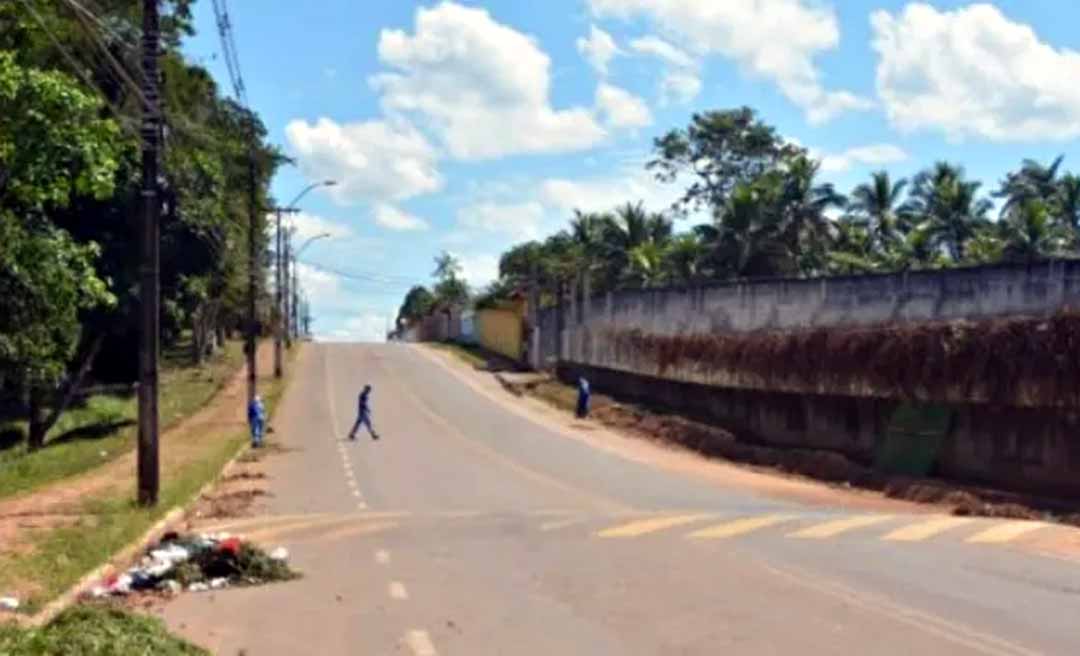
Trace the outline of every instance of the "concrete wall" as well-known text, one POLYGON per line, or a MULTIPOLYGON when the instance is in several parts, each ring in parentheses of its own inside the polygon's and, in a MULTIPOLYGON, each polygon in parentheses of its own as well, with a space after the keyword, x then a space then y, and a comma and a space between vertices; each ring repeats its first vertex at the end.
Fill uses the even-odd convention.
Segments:
MULTIPOLYGON (((656 336, 679 336, 798 330, 833 326, 844 327, 1028 315, 1048 315, 1066 307, 1080 307, 1080 262, 1056 261, 1027 266, 1001 266, 869 276, 849 276, 808 280, 784 280, 725 284, 704 287, 621 291, 574 303, 564 303, 561 326, 556 308, 545 310, 540 317, 542 363, 571 362, 713 385, 761 388, 752 380, 731 376, 729 372, 709 370, 692 365, 661 371, 655 360, 619 346, 615 336, 633 331, 656 336)), ((812 389, 781 387, 782 391, 874 395, 876 391, 834 381, 812 389)), ((778 389, 774 382, 768 389, 778 389)))
POLYGON ((558 368, 560 378, 571 385, 584 375, 596 389, 620 399, 659 404, 703 422, 715 424, 734 431, 740 441, 779 447, 824 450, 840 453, 858 463, 889 472, 914 476, 933 476, 992 486, 1003 489, 1066 499, 1080 497, 1080 440, 1075 438, 1080 427, 1080 414, 973 404, 911 404, 880 398, 801 394, 726 388, 656 378, 596 367, 566 364, 558 368))
POLYGON ((505 356, 514 360, 522 359, 523 317, 519 311, 504 309, 487 309, 478 311, 475 316, 475 321, 479 343, 483 348, 505 356))

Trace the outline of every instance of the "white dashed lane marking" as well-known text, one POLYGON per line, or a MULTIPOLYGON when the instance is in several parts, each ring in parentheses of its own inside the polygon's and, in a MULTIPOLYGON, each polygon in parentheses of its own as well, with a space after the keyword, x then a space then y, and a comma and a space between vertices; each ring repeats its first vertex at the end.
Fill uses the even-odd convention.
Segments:
POLYGON ((398 581, 392 581, 388 587, 388 591, 391 598, 397 600, 402 601, 408 599, 408 593, 404 585, 398 581))
POLYGON ((390 553, 385 550, 380 550, 376 552, 375 557, 376 562, 382 565, 387 565, 390 561, 390 553))
POLYGON ((411 650, 415 656, 437 656, 437 653, 427 632, 422 630, 412 630, 405 636, 405 642, 411 650))

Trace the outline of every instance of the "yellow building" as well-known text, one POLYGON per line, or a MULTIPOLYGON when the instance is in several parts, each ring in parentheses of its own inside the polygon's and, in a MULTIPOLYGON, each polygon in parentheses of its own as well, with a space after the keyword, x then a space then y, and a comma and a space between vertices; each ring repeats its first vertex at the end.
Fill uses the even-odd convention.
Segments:
POLYGON ((475 327, 480 345, 486 349, 517 361, 523 358, 523 345, 526 310, 526 302, 524 298, 516 298, 502 303, 496 308, 477 311, 475 317, 475 327))

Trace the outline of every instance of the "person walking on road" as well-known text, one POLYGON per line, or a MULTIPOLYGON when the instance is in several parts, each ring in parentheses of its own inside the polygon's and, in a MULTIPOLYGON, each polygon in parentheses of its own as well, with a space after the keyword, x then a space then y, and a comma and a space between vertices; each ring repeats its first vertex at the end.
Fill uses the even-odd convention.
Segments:
POLYGON ((253 448, 258 448, 262 446, 265 423, 265 408, 260 396, 256 395, 248 405, 248 418, 251 434, 251 444, 253 448))
POLYGON ((379 436, 372 426, 371 420, 370 395, 372 389, 370 385, 365 385, 359 396, 358 403, 358 417, 349 435, 349 440, 355 440, 357 433, 362 426, 367 428, 373 440, 378 440, 379 436))

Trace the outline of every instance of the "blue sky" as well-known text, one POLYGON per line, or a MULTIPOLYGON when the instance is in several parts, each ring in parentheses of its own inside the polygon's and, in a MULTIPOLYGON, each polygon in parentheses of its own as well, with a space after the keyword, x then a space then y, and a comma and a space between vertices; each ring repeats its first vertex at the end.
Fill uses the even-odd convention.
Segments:
MULTIPOLYGON (((679 194, 679 186, 656 183, 642 168, 654 136, 687 123, 692 112, 746 105, 823 160, 823 177, 846 191, 879 168, 907 177, 938 159, 958 162, 990 189, 1025 157, 1044 160, 1066 154, 1066 167, 1080 169, 1080 38, 1075 33, 1080 7, 1074 0, 1002 0, 993 3, 827 0, 593 0, 410 2, 399 0, 324 0, 309 3, 232 0, 229 4, 249 99, 294 165, 283 169, 274 181, 274 195, 285 203, 313 180, 335 179, 339 185, 306 195, 296 226, 302 237, 330 231, 334 238, 317 241, 303 254, 302 282, 312 298, 316 333, 326 339, 380 339, 410 282, 428 282, 434 256, 444 248, 460 256, 471 284, 480 287, 494 276, 499 252, 517 241, 546 235, 566 223, 574 208, 602 210, 624 201, 641 201, 660 211, 679 194), (348 279, 317 267, 360 275, 348 279)), ((198 34, 186 46, 228 88, 210 4, 204 0, 196 8, 198 34)))

